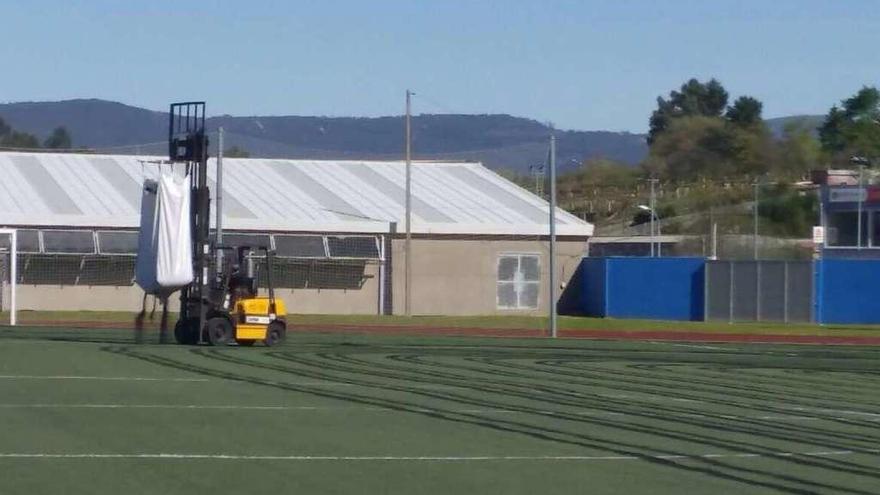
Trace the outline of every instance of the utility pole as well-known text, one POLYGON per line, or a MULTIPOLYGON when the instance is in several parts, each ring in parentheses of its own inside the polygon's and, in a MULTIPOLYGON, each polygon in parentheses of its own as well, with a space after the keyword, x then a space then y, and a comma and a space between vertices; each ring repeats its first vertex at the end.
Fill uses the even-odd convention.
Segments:
POLYGON ((860 164, 859 166, 858 185, 858 205, 857 228, 857 248, 859 251, 862 247, 862 222, 864 191, 863 179, 864 173, 864 165, 860 164))
POLYGON ((412 275, 411 271, 412 263, 411 228, 411 116, 411 98, 414 93, 407 89, 406 94, 405 133, 405 157, 406 165, 405 194, 405 289, 405 316, 412 316, 411 300, 412 286, 412 275))
POLYGON ((758 260, 759 249, 758 245, 759 205, 759 196, 760 178, 756 178, 754 185, 754 196, 753 219, 753 259, 758 260))
MULTIPOLYGON (((224 142, 224 131, 223 127, 218 127, 218 143, 216 173, 216 190, 216 244, 222 244, 223 232, 222 220, 223 208, 223 164, 224 142)), ((216 270, 218 274, 221 272, 223 254, 223 250, 217 249, 216 260, 217 265, 216 270)))
POLYGON ((650 215, 650 234, 651 238, 650 253, 651 257, 655 257, 655 244, 657 240, 656 237, 655 225, 656 209, 656 202, 655 185, 658 179, 654 178, 649 179, 650 185, 650 197, 649 201, 650 215))
POLYGON ((712 253, 711 258, 713 260, 717 260, 717 223, 713 220, 712 224, 711 245, 712 243, 711 252, 712 253))
POLYGON ((658 239, 657 244, 657 256, 658 258, 662 257, 662 230, 660 220, 658 216, 656 215, 656 211, 652 211, 652 215, 657 219, 656 231, 658 239))
POLYGON ((551 134, 550 141, 550 211, 549 226, 550 232, 549 271, 550 299, 549 303, 550 319, 550 331, 552 339, 557 337, 557 310, 556 306, 557 296, 556 269, 556 163, 556 141, 555 134, 551 134))

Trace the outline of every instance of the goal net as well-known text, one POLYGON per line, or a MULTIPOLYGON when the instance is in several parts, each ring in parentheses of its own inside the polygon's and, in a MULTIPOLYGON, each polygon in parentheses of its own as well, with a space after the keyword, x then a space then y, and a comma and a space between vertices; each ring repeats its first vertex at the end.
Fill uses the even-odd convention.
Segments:
POLYGON ((17 261, 17 239, 16 230, 12 229, 0 229, 0 324, 7 325, 16 325, 16 290, 18 278, 17 261))

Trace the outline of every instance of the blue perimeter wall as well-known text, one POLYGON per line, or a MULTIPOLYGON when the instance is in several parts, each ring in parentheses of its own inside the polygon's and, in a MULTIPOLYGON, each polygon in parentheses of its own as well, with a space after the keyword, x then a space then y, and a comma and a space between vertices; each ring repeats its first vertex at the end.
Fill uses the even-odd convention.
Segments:
POLYGON ((583 307, 587 315, 603 317, 684 320, 703 320, 704 310, 704 284, 705 260, 701 258, 610 257, 606 258, 584 258, 583 307))
POLYGON ((855 259, 823 259, 815 262, 815 294, 814 299, 816 319, 818 323, 857 324, 880 323, 880 260, 855 259))
MULTIPOLYGON (((701 258, 610 257, 606 258, 584 258, 581 263, 582 277, 579 283, 582 289, 578 302, 580 312, 588 316, 603 317, 684 320, 704 320, 704 292, 705 260, 701 258)), ((831 324, 880 324, 880 259, 826 259, 814 262, 814 315, 816 323, 831 324)))

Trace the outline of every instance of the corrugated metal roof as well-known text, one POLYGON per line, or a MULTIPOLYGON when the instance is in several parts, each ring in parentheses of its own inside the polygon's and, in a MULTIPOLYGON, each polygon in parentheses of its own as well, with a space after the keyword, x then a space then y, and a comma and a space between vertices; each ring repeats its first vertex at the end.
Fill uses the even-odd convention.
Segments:
MULTIPOLYGON (((225 158, 224 163, 224 227, 229 229, 267 231, 387 232, 390 222, 398 222, 398 231, 403 231, 405 210, 405 164, 401 161, 328 161, 225 158)), ((0 226, 47 226, 138 227, 139 207, 143 179, 156 177, 161 157, 144 156, 0 152, 0 226)), ((477 163, 420 161, 412 164, 413 207, 412 230, 416 234, 547 235, 549 208, 548 203, 477 163)), ((593 226, 558 208, 558 234, 564 235, 592 236, 593 226)), ((212 158, 209 167, 209 183, 214 193, 215 163, 212 158)))

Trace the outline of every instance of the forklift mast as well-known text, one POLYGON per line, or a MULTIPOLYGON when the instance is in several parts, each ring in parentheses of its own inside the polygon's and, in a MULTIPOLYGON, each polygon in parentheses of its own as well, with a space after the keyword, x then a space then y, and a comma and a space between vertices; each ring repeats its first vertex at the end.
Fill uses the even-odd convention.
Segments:
POLYGON ((205 127, 205 102, 183 102, 170 104, 169 139, 169 161, 176 163, 185 163, 187 173, 190 178, 191 201, 190 205, 191 231, 194 271, 196 278, 192 283, 181 290, 180 318, 197 324, 199 342, 203 342, 205 325, 210 304, 210 296, 208 287, 210 262, 209 231, 210 205, 210 196, 207 182, 208 140, 205 127))

